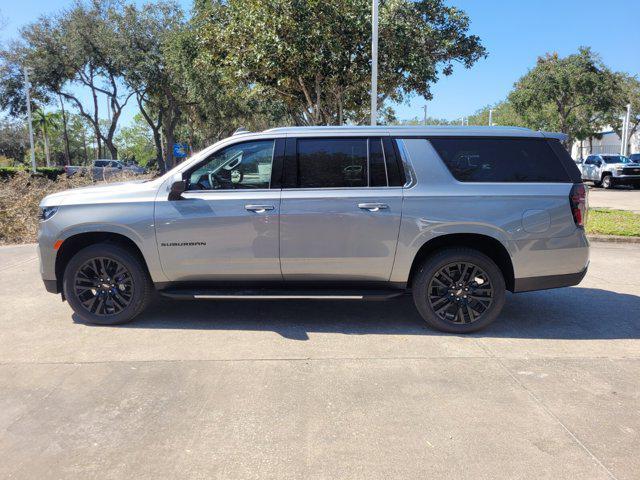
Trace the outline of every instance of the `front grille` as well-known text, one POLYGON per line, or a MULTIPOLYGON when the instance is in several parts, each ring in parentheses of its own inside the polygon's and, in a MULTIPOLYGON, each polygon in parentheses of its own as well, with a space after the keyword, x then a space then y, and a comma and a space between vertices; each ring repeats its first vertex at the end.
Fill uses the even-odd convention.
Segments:
POLYGON ((640 167, 627 167, 622 169, 622 173, 625 175, 640 175, 640 167))

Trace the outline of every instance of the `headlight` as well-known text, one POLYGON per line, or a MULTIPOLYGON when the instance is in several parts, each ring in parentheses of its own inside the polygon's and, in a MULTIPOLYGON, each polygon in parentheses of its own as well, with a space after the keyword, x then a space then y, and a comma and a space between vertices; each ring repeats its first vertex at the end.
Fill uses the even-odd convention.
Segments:
POLYGON ((53 216, 58 210, 58 207, 43 207, 45 208, 40 208, 40 214, 39 216, 41 221, 43 221, 47 220, 53 216))

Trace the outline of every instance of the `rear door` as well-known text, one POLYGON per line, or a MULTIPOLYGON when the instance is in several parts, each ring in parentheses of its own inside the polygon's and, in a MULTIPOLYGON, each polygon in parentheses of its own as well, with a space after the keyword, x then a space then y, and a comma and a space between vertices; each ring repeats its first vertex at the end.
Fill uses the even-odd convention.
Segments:
POLYGON ((402 210, 403 178, 399 163, 388 139, 360 137, 300 137, 287 139, 284 179, 281 201, 280 230, 280 256, 282 273, 285 280, 355 281, 389 281, 396 249, 402 210))

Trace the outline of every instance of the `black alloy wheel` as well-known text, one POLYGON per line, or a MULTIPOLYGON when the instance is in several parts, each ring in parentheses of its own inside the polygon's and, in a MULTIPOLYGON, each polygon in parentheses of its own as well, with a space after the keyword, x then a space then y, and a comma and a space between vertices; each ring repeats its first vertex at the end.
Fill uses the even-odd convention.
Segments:
POLYGON ((75 293, 83 308, 94 315, 105 316, 118 314, 130 305, 133 297, 134 287, 132 276, 127 267, 113 258, 101 257, 95 257, 85 262, 76 272, 74 282, 75 293))
POLYGON ((63 291, 65 297, 76 314, 86 323, 105 325, 121 324, 130 321, 142 312, 150 302, 153 295, 154 288, 145 264, 141 257, 125 246, 111 243, 98 243, 84 248, 76 253, 69 261, 64 270, 63 281, 63 291))
POLYGON ((435 252, 423 261, 413 279, 411 288, 415 305, 422 317, 430 327, 446 332, 455 333, 470 333, 480 330, 494 321, 502 310, 505 300, 506 286, 502 271, 490 257, 476 250, 466 247, 451 247, 435 252))
POLYGON ((493 288, 489 277, 479 266, 469 262, 457 262, 446 265, 438 270, 429 283, 427 293, 429 303, 436 315, 444 321, 461 324, 475 323, 489 309, 493 302, 493 288))

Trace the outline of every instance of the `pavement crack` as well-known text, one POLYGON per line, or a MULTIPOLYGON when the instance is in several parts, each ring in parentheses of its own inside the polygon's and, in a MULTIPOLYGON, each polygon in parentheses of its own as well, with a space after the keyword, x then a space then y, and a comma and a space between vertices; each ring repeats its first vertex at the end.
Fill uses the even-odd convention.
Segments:
POLYGON ((18 267, 23 265, 34 261, 38 258, 34 256, 34 257, 23 260, 9 265, 3 266, 5 267, 0 268, 0 272, 5 271, 11 269, 15 267, 18 267))
POLYGON ((515 376, 503 362, 501 358, 494 355, 490 348, 486 347, 476 339, 476 343, 480 348, 486 352, 488 356, 496 362, 518 386, 524 390, 538 406, 560 425, 561 427, 586 454, 598 465, 604 470, 611 479, 618 480, 611 470, 606 466, 603 463, 553 411, 530 389, 515 376))

